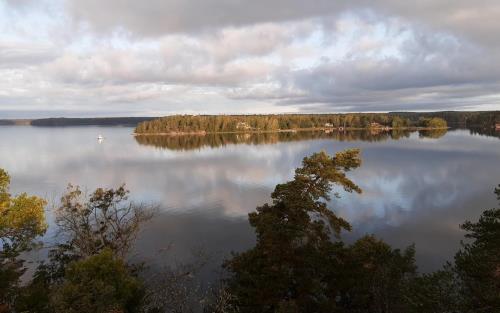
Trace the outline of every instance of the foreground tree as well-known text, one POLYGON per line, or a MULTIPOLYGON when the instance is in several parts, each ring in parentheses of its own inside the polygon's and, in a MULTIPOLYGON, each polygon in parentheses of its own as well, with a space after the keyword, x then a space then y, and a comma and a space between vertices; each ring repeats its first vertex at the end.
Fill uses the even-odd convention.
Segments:
POLYGON ((256 212, 249 214, 249 220, 257 235, 257 242, 255 247, 243 253, 234 255, 232 259, 226 262, 225 266, 233 276, 228 281, 230 292, 236 297, 241 312, 330 312, 336 307, 335 296, 338 292, 336 283, 338 278, 334 269, 341 266, 344 251, 342 243, 331 241, 332 235, 339 237, 342 230, 350 230, 350 225, 327 207, 333 186, 338 186, 348 192, 361 192, 360 188, 346 176, 347 172, 360 166, 359 150, 347 150, 332 157, 323 152, 304 158, 301 168, 297 169, 293 180, 277 186, 272 195, 273 202, 257 208, 256 212))
POLYGON ((142 224, 153 215, 152 207, 134 204, 128 200, 128 190, 123 186, 113 189, 97 188, 90 196, 85 196, 79 187, 69 185, 66 193, 62 196, 60 204, 55 210, 55 220, 61 241, 56 247, 49 252, 49 262, 41 264, 36 271, 32 282, 22 289, 22 292, 16 304, 18 311, 45 312, 92 312, 134 312, 138 310, 136 300, 140 302, 139 294, 144 292, 138 278, 137 267, 126 263, 125 259, 137 236, 142 224))
POLYGON ((52 298, 53 307, 55 312, 79 313, 84 312, 100 312, 104 313, 121 312, 139 312, 144 294, 144 289, 141 283, 136 277, 132 276, 128 267, 123 260, 115 256, 111 250, 106 249, 97 254, 83 260, 71 263, 68 267, 64 278, 64 282, 54 290, 52 298))
POLYGON ((456 274, 452 265, 447 263, 443 269, 430 273, 424 274, 417 276, 410 282, 405 293, 403 300, 407 301, 409 308, 406 312, 425 313, 434 313, 465 312, 464 307, 464 300, 468 297, 461 294, 462 289, 462 285, 456 274))
POLYGON ((12 305, 18 285, 19 279, 25 270, 23 261, 18 259, 19 254, 30 249, 35 238, 44 234, 47 226, 45 222, 44 209, 46 202, 44 199, 34 196, 30 196, 25 193, 13 196, 9 193, 10 179, 9 175, 2 169, 0 169, 0 311, 12 305))
MULTIPOLYGON (((467 231, 466 238, 469 242, 462 242, 462 247, 455 257, 455 263, 456 271, 463 284, 463 295, 466 300, 466 306, 469 312, 500 312, 500 208, 485 210, 477 222, 466 221, 461 227, 467 231)), ((500 202, 500 186, 494 190, 500 202)))
MULTIPOLYGON (((272 195, 273 202, 257 208, 256 212, 248 214, 250 223, 255 229, 257 236, 256 247, 235 256, 224 264, 230 274, 227 291, 232 297, 230 303, 234 305, 234 311, 245 312, 364 312, 372 313, 411 312, 416 306, 409 300, 408 293, 416 277, 415 250, 413 245, 401 251, 372 236, 364 236, 351 245, 346 245, 339 239, 342 230, 350 230, 350 225, 327 207, 334 186, 340 187, 347 192, 361 192, 360 188, 347 177, 347 173, 361 165, 358 150, 345 150, 332 157, 323 152, 304 158, 301 168, 296 169, 293 181, 278 185, 272 195)), ((333 192, 334 197, 339 197, 338 192, 333 192)))
POLYGON ((386 313, 391 312, 409 312, 410 306, 406 297, 408 287, 416 275, 415 256, 415 248, 411 246, 402 251, 398 249, 394 249, 386 243, 372 236, 365 236, 355 242, 352 246, 348 247, 344 265, 339 271, 344 278, 340 280, 341 288, 338 300, 339 311, 355 313, 374 312, 386 313))
POLYGON ((56 224, 62 237, 67 239, 65 244, 61 247, 80 257, 86 257, 98 254, 104 249, 110 249, 116 256, 125 257, 129 251, 138 234, 141 225, 152 216, 153 208, 139 205, 127 200, 129 192, 123 185, 115 189, 108 189, 98 188, 87 198, 78 186, 69 185, 66 192, 61 199, 61 204, 56 210, 56 224))

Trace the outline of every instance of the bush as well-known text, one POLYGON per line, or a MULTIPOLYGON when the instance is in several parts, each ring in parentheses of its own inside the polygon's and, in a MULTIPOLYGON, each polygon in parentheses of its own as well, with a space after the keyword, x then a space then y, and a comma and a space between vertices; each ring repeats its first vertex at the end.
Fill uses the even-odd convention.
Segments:
POLYGON ((124 262, 120 259, 114 256, 111 250, 107 249, 98 254, 83 260, 72 263, 68 266, 64 281, 61 286, 55 289, 52 299, 53 304, 56 312, 78 313, 82 312, 138 312, 144 295, 144 290, 140 281, 132 275, 124 262))

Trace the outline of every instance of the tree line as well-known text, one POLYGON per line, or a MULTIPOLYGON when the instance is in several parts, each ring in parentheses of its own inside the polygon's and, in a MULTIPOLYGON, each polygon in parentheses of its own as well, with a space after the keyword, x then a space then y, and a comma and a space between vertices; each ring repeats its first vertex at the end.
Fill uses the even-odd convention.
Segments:
POLYGON ((30 121, 30 125, 34 126, 47 127, 54 127, 77 126, 131 126, 135 127, 138 123, 155 119, 151 117, 108 117, 106 118, 55 118, 35 119, 30 121))
MULTIPOLYGON (((21 284, 21 277, 27 269, 20 254, 35 248, 36 241, 47 229, 44 214, 45 200, 25 193, 14 196, 9 193, 10 176, 0 169, 0 312, 149 312, 273 312, 348 312, 389 313, 394 312, 445 313, 500 312, 500 208, 485 210, 477 221, 466 221, 461 225, 466 237, 452 262, 445 264, 441 270, 426 274, 419 274, 415 262, 415 245, 399 250, 372 235, 366 235, 350 245, 344 242, 341 236, 352 228, 348 221, 337 215, 328 205, 339 196, 338 190, 362 194, 361 188, 349 178, 349 173, 361 166, 360 150, 350 149, 331 155, 321 152, 304 158, 293 179, 275 187, 270 202, 258 207, 247 217, 256 234, 255 246, 243 252, 235 253, 224 262, 225 275, 207 291, 192 283, 191 276, 196 274, 197 265, 189 265, 163 272, 155 272, 153 281, 147 278, 145 265, 133 263, 127 258, 140 229, 155 214, 153 207, 133 203, 128 198, 129 193, 123 185, 113 189, 97 189, 87 196, 78 186, 69 185, 54 211, 56 224, 60 235, 58 243, 50 248, 49 259, 39 264, 32 278, 26 284, 21 284)), ((495 192, 500 202, 500 184, 495 192)))
POLYGON ((454 127, 477 128, 484 128, 491 129, 496 123, 500 123, 500 111, 442 111, 440 112, 393 112, 389 114, 395 114, 404 118, 408 118, 410 121, 414 122, 421 118, 440 118, 445 120, 450 126, 454 127))
POLYGON ((420 117, 414 122, 410 118, 392 114, 357 113, 355 114, 292 114, 270 115, 173 115, 139 123, 135 130, 136 134, 175 133, 205 133, 261 131, 265 132, 283 130, 314 129, 335 128, 339 129, 368 128, 408 128, 412 127, 435 128, 446 128, 447 124, 444 119, 437 117, 420 117))
MULTIPOLYGON (((194 124, 201 123, 197 126, 193 125, 185 129, 193 132, 200 131, 220 131, 221 126, 226 131, 236 131, 227 125, 232 116, 240 121, 247 117, 251 119, 246 122, 250 127, 262 130, 289 129, 323 127, 327 123, 337 127, 369 128, 371 123, 377 123, 389 127, 415 127, 422 126, 419 120, 424 119, 439 118, 445 120, 450 127, 461 127, 490 128, 496 123, 500 123, 500 111, 444 111, 440 112, 405 112, 371 113, 327 114, 294 114, 272 115, 220 115, 219 120, 210 122, 202 121, 193 122, 194 124), (216 122, 221 122, 223 118, 226 124, 212 125, 216 122), (254 117, 259 117, 263 118, 256 122, 254 117)), ((136 127, 143 122, 160 119, 156 117, 108 117, 106 118, 48 118, 25 120, 10 120, 6 119, 0 120, 0 125, 25 125, 54 127, 65 126, 131 126, 136 127)), ((176 129, 186 123, 177 121, 183 115, 176 115, 170 122, 170 128, 163 127, 169 131, 176 129), (174 121, 179 125, 174 127, 174 121)), ((237 122, 232 126, 237 127, 237 122)), ((245 126, 240 124, 240 129, 245 126)), ((144 124, 141 128, 146 127, 144 124)))

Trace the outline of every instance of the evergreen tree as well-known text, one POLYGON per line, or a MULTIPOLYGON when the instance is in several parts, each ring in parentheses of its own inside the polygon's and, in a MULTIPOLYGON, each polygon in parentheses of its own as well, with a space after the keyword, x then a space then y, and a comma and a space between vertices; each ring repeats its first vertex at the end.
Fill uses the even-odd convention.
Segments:
POLYGON ((342 266, 343 243, 332 241, 332 235, 339 237, 342 230, 350 230, 350 225, 327 207, 334 184, 349 192, 361 192, 360 188, 347 177, 346 173, 360 166, 359 150, 347 150, 332 157, 323 152, 304 158, 302 166, 296 170, 294 180, 278 185, 272 195, 273 202, 257 208, 256 212, 249 214, 249 220, 257 235, 257 242, 255 247, 243 253, 234 255, 232 259, 226 262, 225 266, 233 276, 228 280, 231 293, 235 295, 241 312, 331 312, 336 306, 335 296, 338 292, 338 285, 335 268, 342 266))
MULTIPOLYGON (((468 241, 462 243, 462 247, 455 257, 456 270, 459 277, 463 283, 463 295, 467 300, 467 307, 470 312, 500 312, 500 208, 496 208, 484 211, 477 222, 466 221, 461 227, 468 233, 465 236, 468 241)), ((500 202, 500 186, 494 190, 500 202)))

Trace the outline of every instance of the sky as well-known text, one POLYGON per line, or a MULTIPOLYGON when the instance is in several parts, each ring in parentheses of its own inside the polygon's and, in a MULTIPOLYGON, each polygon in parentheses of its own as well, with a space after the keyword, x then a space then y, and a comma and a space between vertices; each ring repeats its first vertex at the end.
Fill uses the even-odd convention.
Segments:
POLYGON ((357 0, 345 1, 323 0, 90 0, 0 0, 0 118, 119 116, 157 116, 174 114, 295 113, 473 110, 500 110, 500 0, 429 0, 411 1, 389 0, 357 0))

